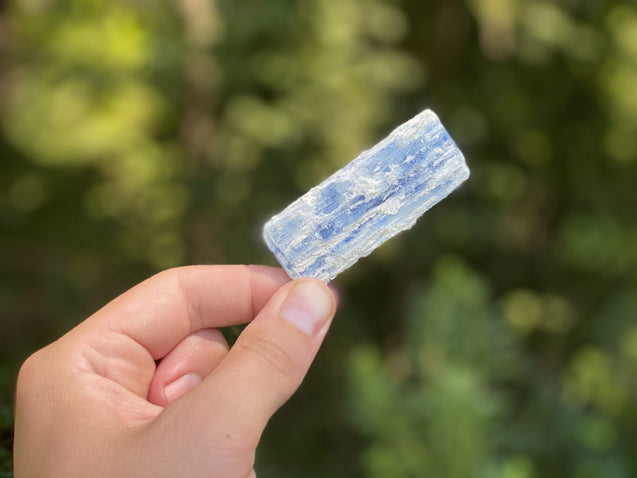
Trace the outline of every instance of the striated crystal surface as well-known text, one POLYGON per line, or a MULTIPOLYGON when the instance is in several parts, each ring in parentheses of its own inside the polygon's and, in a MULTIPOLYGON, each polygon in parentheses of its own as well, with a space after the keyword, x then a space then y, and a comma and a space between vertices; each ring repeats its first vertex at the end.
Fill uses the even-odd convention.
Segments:
POLYGON ((361 258, 368 255, 377 247, 398 233, 411 227, 424 212, 443 199, 469 177, 469 170, 462 154, 436 115, 430 110, 426 110, 397 128, 387 137, 292 203, 280 213, 271 218, 264 227, 263 234, 266 243, 291 278, 312 277, 328 282, 361 258))

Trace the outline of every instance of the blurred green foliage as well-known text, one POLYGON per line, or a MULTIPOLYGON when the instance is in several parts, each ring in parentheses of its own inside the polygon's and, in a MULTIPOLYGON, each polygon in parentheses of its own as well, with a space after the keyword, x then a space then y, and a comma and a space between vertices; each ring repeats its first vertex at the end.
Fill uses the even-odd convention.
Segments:
POLYGON ((0 4, 0 230, 0 476, 10 476, 11 409, 15 375, 22 360, 138 281, 163 268, 190 263, 274 263, 259 237, 264 220, 424 107, 434 107, 466 154, 473 176, 461 190, 428 213, 413 230, 393 240, 336 280, 344 300, 333 328, 301 391, 274 418, 257 456, 258 476, 483 477, 628 477, 637 475, 637 94, 637 5, 622 0, 338 0, 142 0, 18 0, 0 4))

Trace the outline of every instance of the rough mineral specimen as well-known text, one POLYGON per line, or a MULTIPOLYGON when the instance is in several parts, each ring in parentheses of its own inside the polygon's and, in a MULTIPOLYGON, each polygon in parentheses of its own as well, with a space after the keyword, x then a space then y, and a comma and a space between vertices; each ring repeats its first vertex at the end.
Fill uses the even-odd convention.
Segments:
POLYGON ((426 110, 393 131, 389 136, 359 156, 269 220, 263 229, 263 236, 268 246, 291 278, 312 277, 328 282, 361 258, 368 255, 377 247, 398 233, 411 227, 424 212, 443 199, 469 177, 469 171, 462 154, 435 114, 430 110, 426 110))

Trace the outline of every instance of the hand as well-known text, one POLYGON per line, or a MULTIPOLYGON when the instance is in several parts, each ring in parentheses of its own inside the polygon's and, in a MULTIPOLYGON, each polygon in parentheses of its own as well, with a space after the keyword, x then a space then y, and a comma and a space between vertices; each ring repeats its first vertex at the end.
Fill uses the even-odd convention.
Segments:
POLYGON ((298 388, 324 338, 335 311, 335 298, 327 286, 313 278, 290 281, 280 269, 255 266, 192 266, 165 271, 127 291, 54 343, 33 354, 20 370, 17 387, 14 456, 16 478, 43 477, 255 477, 253 455, 268 419, 298 388), (218 327, 250 322, 230 350, 218 327))

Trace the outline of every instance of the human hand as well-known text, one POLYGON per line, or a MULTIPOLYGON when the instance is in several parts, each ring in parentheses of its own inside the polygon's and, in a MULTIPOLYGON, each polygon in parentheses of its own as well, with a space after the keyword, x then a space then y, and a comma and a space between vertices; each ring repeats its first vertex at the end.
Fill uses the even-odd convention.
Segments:
POLYGON ((292 281, 279 269, 256 266, 193 266, 164 271, 124 293, 54 343, 35 353, 25 362, 18 377, 14 455, 15 478, 44 477, 254 477, 254 455, 260 436, 270 416, 297 390, 325 335, 336 309, 334 296, 328 287, 313 278, 292 281), (250 322, 230 350, 218 327, 250 322))

